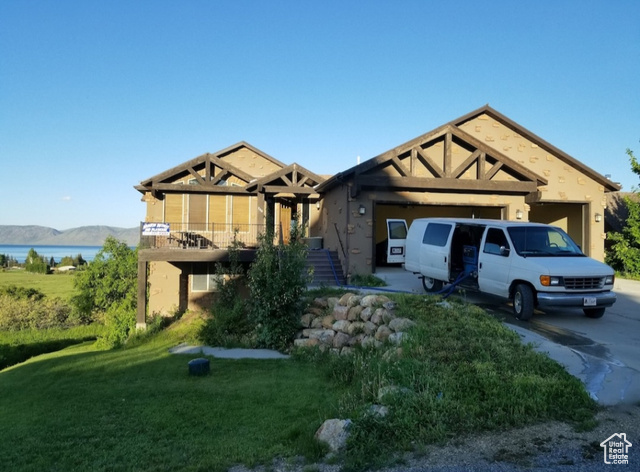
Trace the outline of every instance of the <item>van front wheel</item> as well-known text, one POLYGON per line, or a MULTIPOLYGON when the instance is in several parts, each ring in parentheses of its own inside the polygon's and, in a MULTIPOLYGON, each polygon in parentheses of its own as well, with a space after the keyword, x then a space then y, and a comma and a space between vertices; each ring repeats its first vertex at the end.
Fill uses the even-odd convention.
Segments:
POLYGON ((532 288, 525 284, 520 284, 516 286, 513 298, 513 307, 515 318, 526 321, 532 317, 534 309, 534 300, 532 288))
POLYGON ((443 286, 443 282, 439 280, 438 280, 428 277, 424 276, 426 277, 422 277, 422 283, 425 290, 425 291, 430 292, 437 292, 441 290, 443 286))

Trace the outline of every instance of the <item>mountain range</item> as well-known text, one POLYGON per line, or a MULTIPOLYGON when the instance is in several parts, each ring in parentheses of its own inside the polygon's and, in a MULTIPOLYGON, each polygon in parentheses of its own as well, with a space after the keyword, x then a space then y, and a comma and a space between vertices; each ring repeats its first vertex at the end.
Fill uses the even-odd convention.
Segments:
POLYGON ((111 236, 132 246, 136 246, 139 242, 140 232, 139 227, 129 228, 122 228, 107 226, 85 226, 61 231, 48 227, 33 225, 0 225, 0 244, 15 245, 50 245, 73 246, 102 246, 107 237, 111 236))

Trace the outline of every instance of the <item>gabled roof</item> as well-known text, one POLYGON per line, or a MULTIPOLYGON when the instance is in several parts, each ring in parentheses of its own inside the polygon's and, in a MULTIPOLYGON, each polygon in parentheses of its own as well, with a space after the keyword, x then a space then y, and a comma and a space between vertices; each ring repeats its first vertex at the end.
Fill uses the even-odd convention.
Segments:
POLYGON ((318 187, 318 192, 323 192, 342 182, 353 178, 357 179, 357 185, 407 189, 440 190, 452 189, 478 191, 501 191, 517 193, 528 193, 534 191, 538 185, 547 185, 547 180, 454 125, 449 123, 405 143, 336 175, 326 181, 318 187), (437 142, 444 142, 444 158, 442 166, 436 162, 425 152, 424 148, 437 142), (461 163, 454 165, 452 157, 453 143, 470 150, 470 155, 461 163), (517 180, 512 182, 492 180, 500 172, 507 173, 517 180), (382 175, 375 175, 377 171, 389 166, 393 167, 398 176, 382 175), (459 178, 474 166, 476 174, 476 180, 464 180, 459 178), (426 169, 433 177, 426 177, 418 171, 418 167, 426 169))
POLYGON ((555 155, 563 161, 580 171, 605 187, 606 190, 613 191, 619 191, 621 186, 613 182, 604 176, 551 144, 519 124, 494 109, 487 104, 451 122, 454 126, 459 126, 483 114, 487 115, 523 136, 548 152, 555 155))
POLYGON ((224 157, 242 148, 246 148, 279 167, 284 168, 285 164, 251 145, 243 141, 212 154, 208 153, 204 154, 142 181, 135 188, 143 193, 149 191, 213 192, 230 193, 246 193, 245 187, 226 188, 219 185, 221 181, 226 180, 232 175, 247 183, 256 180, 254 176, 227 162, 224 157), (190 175, 200 185, 176 187, 172 182, 179 178, 190 175), (201 175, 202 170, 206 171, 205 176, 201 175))
POLYGON ((315 187, 320 183, 324 182, 324 178, 310 171, 297 163, 294 163, 253 182, 246 186, 248 191, 252 191, 256 190, 271 193, 287 192, 298 193, 315 193, 315 187))

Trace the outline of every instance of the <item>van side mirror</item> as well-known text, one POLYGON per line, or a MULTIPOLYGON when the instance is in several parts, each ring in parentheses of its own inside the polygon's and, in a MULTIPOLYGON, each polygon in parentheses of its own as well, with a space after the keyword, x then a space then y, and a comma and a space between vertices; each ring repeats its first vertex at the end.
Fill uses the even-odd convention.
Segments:
POLYGON ((503 256, 509 256, 510 252, 510 248, 504 246, 500 246, 500 255, 503 256))

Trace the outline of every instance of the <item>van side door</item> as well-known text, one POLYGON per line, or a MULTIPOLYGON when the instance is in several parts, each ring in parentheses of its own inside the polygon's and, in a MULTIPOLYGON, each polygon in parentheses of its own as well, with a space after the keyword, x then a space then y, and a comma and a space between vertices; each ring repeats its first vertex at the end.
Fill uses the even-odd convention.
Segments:
POLYGON ((420 269, 421 275, 445 282, 449 282, 451 241, 454 227, 454 223, 440 222, 429 222, 425 230, 420 251, 420 269))
POLYGON ((510 271, 512 260, 512 254, 513 248, 510 247, 507 236, 502 228, 488 227, 486 231, 480 248, 480 252, 478 256, 478 286, 481 291, 507 298, 509 294, 509 289, 510 271))
POLYGON ((387 227, 387 232, 388 240, 386 256, 387 263, 401 263, 405 262, 405 253, 406 239, 408 230, 406 220, 402 219, 386 219, 387 227))

